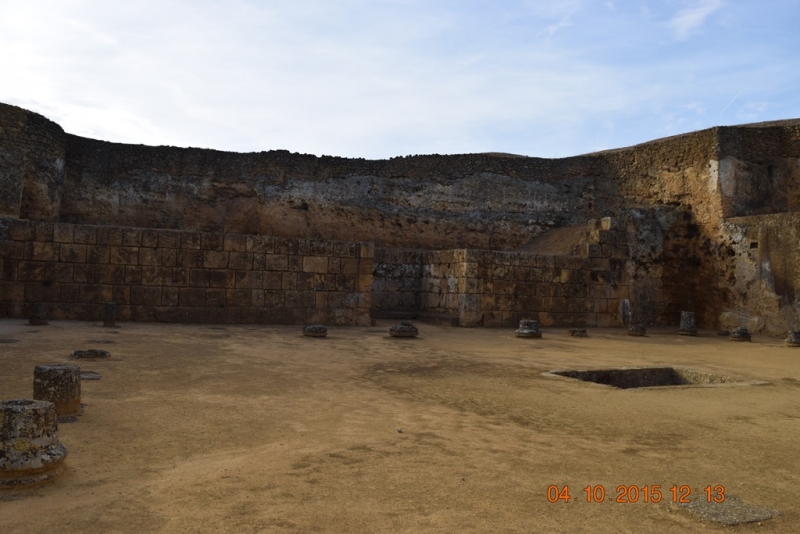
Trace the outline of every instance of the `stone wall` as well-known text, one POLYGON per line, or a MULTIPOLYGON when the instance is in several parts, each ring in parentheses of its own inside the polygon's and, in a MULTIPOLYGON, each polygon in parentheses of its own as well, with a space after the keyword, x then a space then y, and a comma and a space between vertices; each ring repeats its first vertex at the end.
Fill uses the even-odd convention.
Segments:
POLYGON ((385 310, 400 311, 413 311, 420 310, 422 306, 421 299, 423 272, 423 259, 426 252, 421 250, 407 249, 393 249, 377 248, 374 257, 374 267, 371 290, 372 298, 371 303, 376 316, 385 310))
POLYGON ((719 315, 720 325, 726 328, 744 326, 754 332, 776 335, 784 334, 787 330, 800 328, 800 246, 800 213, 786 213, 727 219, 724 228, 726 237, 724 258, 719 264, 719 270, 725 274, 727 290, 725 304, 719 315))
MULTIPOLYGON (((618 221, 631 253, 625 270, 633 315, 651 324, 676 324, 681 310, 696 311, 699 326, 713 328, 730 315, 762 319, 766 330, 786 324, 786 303, 776 307, 762 305, 777 295, 792 302, 788 282, 794 275, 776 278, 774 291, 760 274, 743 293, 741 273, 751 272, 738 248, 742 232, 768 232, 771 250, 770 266, 779 265, 778 250, 790 261, 798 247, 784 243, 792 225, 784 216, 800 208, 800 120, 702 130, 616 150, 552 160, 503 154, 427 155, 376 161, 296 154, 281 150, 244 154, 208 150, 109 143, 66 134, 53 122, 21 108, 0 104, 0 215, 38 221, 216 234, 279 236, 291 240, 369 242, 386 251, 375 265, 372 309, 417 309, 460 316, 468 323, 491 322, 517 311, 489 305, 489 293, 452 290, 450 280, 464 280, 444 258, 455 250, 522 250, 549 230, 582 225, 608 215, 618 221), (745 224, 728 223, 733 218, 769 217, 745 224)), ((519 299, 549 298, 524 289, 519 299)), ((175 292, 167 286, 160 286, 162 297, 175 292)), ((498 278, 501 288, 505 282, 531 282, 498 278)))
POLYGON ((369 243, 303 240, 238 234, 206 233, 121 227, 79 225, 0 219, 0 316, 28 317, 33 302, 45 302, 52 318, 97 320, 102 302, 117 302, 120 320, 208 323, 257 323, 370 325, 370 287, 372 279, 374 247, 369 243))
POLYGON ((60 126, 39 115, 17 107, 0 104, 0 216, 4 215, 48 221, 58 220, 65 172, 66 146, 66 135, 60 126))
POLYGON ((578 256, 560 256, 529 253, 462 249, 434 251, 381 250, 376 256, 375 275, 383 277, 383 286, 373 282, 373 311, 377 314, 388 311, 411 311, 455 318, 460 326, 514 326, 524 317, 538 318, 544 326, 621 326, 620 302, 630 297, 630 250, 627 233, 614 228, 611 218, 590 223, 588 235, 590 241, 577 246, 578 256), (409 297, 403 301, 391 300, 401 285, 406 280, 405 290, 409 297))

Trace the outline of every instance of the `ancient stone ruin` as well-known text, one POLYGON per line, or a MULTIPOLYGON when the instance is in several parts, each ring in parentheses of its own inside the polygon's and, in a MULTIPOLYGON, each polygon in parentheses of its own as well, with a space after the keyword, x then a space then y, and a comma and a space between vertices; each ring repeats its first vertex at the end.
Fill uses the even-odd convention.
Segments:
POLYGON ((420 334, 418 330, 411 322, 401 322, 400 324, 392 326, 389 331, 391 337, 405 338, 416 337, 420 334))
POLYGON ((57 434, 57 415, 54 403, 38 400, 19 399, 0 402, 0 452, 0 487, 20 487, 44 481, 57 475, 63 471, 63 465, 68 450, 59 442, 57 434))
POLYGON ((620 149, 559 159, 492 154, 399 157, 380 161, 313 156, 280 151, 240 154, 212 150, 116 144, 67 134, 55 122, 15 106, 0 105, 0 316, 28 318, 40 302, 51 319, 108 320, 106 302, 116 303, 116 321, 369 325, 374 318, 418 317, 461 326, 516 326, 521 319, 532 316, 543 326, 585 327, 628 326, 630 316, 643 325, 679 325, 682 310, 695 310, 696 328, 747 328, 749 332, 782 335, 792 328, 798 316, 800 277, 800 120, 707 129, 620 149))
POLYGON ((695 314, 692 312, 687 312, 683 311, 685 312, 681 312, 679 333, 680 335, 697 336, 697 329, 695 323, 695 314))
POLYGON ((515 333, 516 337, 529 338, 541 338, 542 334, 539 328, 539 323, 537 320, 529 319, 522 319, 519 323, 519 327, 515 333))
POLYGON ((307 337, 327 337, 327 328, 323 325, 308 325, 303 327, 303 335, 307 337))
POLYGON ((66 416, 78 414, 81 406, 81 373, 79 365, 56 364, 52 365, 37 365, 34 370, 33 399, 46 401, 54 403, 57 416, 66 416))

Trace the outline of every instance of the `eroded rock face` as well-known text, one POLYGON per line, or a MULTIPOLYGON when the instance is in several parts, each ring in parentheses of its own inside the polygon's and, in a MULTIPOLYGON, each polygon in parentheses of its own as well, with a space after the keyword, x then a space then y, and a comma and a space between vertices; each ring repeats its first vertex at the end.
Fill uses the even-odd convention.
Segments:
POLYGON ((57 416, 54 404, 46 401, 22 399, 0 402, 0 486, 15 487, 38 483, 58 475, 63 469, 63 463, 67 455, 67 449, 59 442, 57 432, 57 416))

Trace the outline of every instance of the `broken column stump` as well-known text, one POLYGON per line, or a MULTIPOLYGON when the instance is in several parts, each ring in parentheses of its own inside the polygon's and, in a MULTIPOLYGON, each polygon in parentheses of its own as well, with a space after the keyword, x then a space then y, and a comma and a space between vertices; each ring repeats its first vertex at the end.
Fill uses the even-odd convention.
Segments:
POLYGON ((79 366, 67 364, 56 364, 52 365, 39 365, 35 367, 34 374, 33 395, 34 399, 52 402, 58 416, 78 414, 80 410, 81 392, 81 375, 79 366))
POLYGON ((681 312, 680 325, 678 333, 681 335, 693 336, 697 336, 697 329, 695 323, 695 312, 687 312, 683 311, 685 312, 681 312))
POLYGON ((417 328, 410 322, 402 322, 398 325, 395 325, 391 327, 389 332, 391 337, 400 337, 402 338, 417 337, 419 333, 417 328))
POLYGON ((103 327, 115 327, 116 315, 116 304, 112 302, 106 302, 103 306, 103 327))
POLYGON ((303 335, 307 337, 315 337, 319 338, 327 336, 327 328, 322 325, 306 325, 303 329, 303 335))
POLYGON ((37 326, 45 325, 49 324, 46 307, 45 303, 34 303, 32 307, 32 312, 31 316, 29 320, 29 324, 37 326))
POLYGON ((646 335, 646 327, 642 324, 635 324, 628 328, 627 334, 631 336, 637 336, 641 337, 646 335))
POLYGON ((751 335, 745 327, 735 327, 731 332, 729 336, 729 340, 734 341, 747 341, 747 342, 751 341, 751 335))
POLYGON ((800 331, 796 330, 788 331, 788 336, 784 344, 788 347, 800 347, 800 331))
POLYGON ((522 319, 519 324, 519 328, 515 331, 516 337, 527 338, 541 338, 542 334, 539 329, 539 323, 537 320, 529 319, 522 319))
POLYGON ((67 450, 58 440, 57 431, 57 416, 54 404, 46 401, 21 399, 0 402, 0 468, 0 487, 18 487, 37 483, 52 478, 63 471, 67 450))

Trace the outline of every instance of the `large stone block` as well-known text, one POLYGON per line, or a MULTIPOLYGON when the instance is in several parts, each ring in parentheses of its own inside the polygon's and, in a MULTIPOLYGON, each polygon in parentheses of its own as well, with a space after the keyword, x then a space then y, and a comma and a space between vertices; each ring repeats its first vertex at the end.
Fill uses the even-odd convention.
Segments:
POLYGON ((328 258, 323 256, 304 256, 303 259, 303 264, 302 269, 304 272, 319 273, 327 273, 328 265, 328 258))

